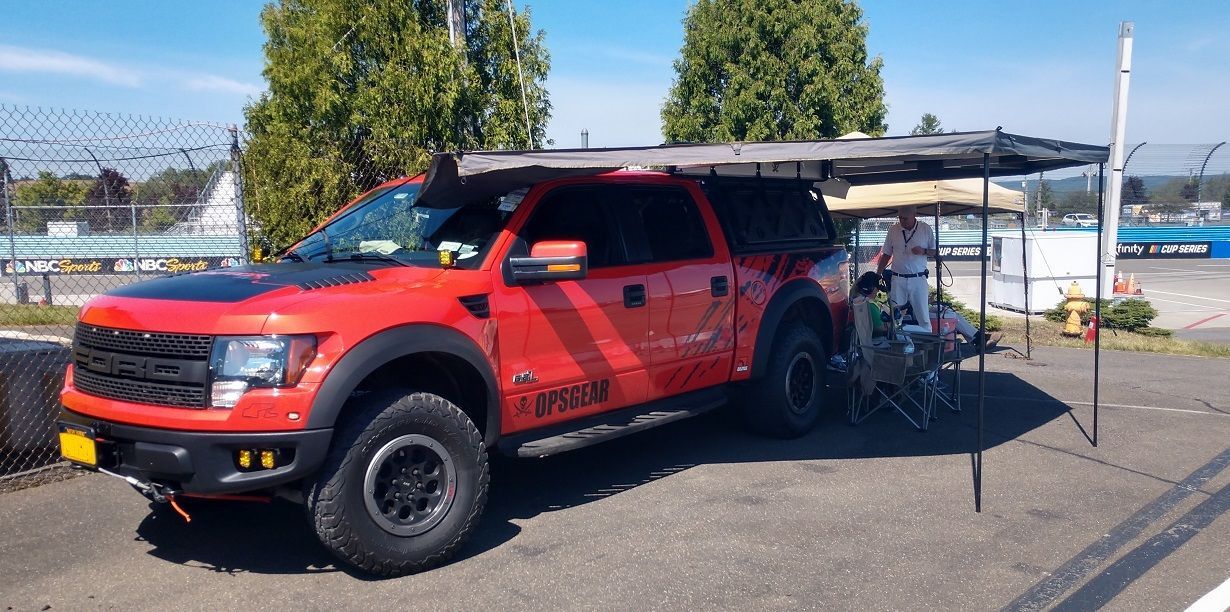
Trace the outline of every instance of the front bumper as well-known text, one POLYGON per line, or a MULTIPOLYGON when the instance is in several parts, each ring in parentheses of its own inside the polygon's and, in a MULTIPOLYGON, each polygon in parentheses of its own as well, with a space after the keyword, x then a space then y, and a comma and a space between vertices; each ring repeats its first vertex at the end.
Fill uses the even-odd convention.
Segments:
POLYGON ((162 484, 186 493, 211 494, 228 494, 248 492, 291 483, 315 472, 323 462, 328 450, 333 431, 329 429, 250 433, 224 433, 179 431, 112 423, 63 409, 60 415, 61 421, 93 428, 99 445, 99 467, 138 480, 162 484), (268 470, 241 471, 235 462, 235 452, 240 449, 263 449, 285 449, 285 456, 294 456, 287 463, 268 470))

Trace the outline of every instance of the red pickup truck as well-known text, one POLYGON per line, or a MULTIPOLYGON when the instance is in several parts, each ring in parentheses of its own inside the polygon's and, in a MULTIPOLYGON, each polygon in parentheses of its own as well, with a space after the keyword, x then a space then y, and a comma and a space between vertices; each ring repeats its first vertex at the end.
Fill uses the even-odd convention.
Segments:
POLYGON ((617 171, 589 177, 551 180, 498 196, 425 205, 416 199, 422 177, 394 180, 360 196, 274 262, 171 276, 118 288, 82 308, 58 426, 63 455, 75 463, 123 478, 153 500, 275 494, 303 501, 321 541, 344 561, 371 573, 400 576, 447 561, 475 528, 488 495, 488 452, 535 458, 582 447, 733 404, 755 432, 786 437, 806 433, 832 398, 823 385, 829 357, 838 349, 847 319, 848 268, 822 197, 806 181, 680 176, 650 171, 617 171))

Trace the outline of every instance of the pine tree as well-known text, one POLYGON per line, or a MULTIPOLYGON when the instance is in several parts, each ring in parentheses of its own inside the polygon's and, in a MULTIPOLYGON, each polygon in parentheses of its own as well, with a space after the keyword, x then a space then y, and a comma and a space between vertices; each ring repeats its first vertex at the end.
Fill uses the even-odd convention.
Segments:
POLYGON ((505 0, 461 0, 466 16, 465 47, 450 42, 445 2, 438 0, 287 0, 265 7, 261 17, 268 39, 265 45, 267 92, 245 110, 250 137, 244 161, 248 213, 255 216, 264 238, 276 246, 286 246, 354 196, 384 180, 424 171, 433 152, 476 149, 525 148, 543 144, 550 106, 544 84, 550 63, 541 31, 533 32, 528 11, 516 12, 516 37, 524 78, 530 127, 528 134, 513 46, 512 30, 505 0))
POLYGON ((945 132, 939 119, 936 115, 929 113, 924 113, 921 117, 919 123, 910 131, 910 135, 922 135, 939 134, 945 132))
POLYGON ((1133 175, 1127 177, 1124 181, 1121 202, 1123 206, 1143 205, 1149 202, 1150 198, 1148 191, 1141 177, 1133 175))
POLYGON ((676 77, 662 109, 663 133, 668 142, 754 141, 833 138, 854 130, 877 136, 886 131, 883 83, 880 74, 882 59, 867 57, 866 40, 868 28, 856 3, 846 0, 697 0, 689 9, 684 22, 685 36, 680 57, 674 62, 676 77))

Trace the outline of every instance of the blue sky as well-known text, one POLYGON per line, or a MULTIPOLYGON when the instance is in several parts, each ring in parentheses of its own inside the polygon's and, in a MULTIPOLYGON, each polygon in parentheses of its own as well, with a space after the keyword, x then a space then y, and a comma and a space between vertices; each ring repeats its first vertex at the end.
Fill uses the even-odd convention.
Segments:
MULTIPOLYGON (((1175 2, 1034 1, 1030 2, 880 0, 862 2, 870 28, 869 51, 884 57, 890 134, 906 134, 924 111, 938 114, 946 127, 968 130, 1003 126, 1007 131, 1096 143, 1107 143, 1118 21, 1129 18, 1137 23, 1127 140, 1177 143, 1216 142, 1230 138, 1230 4, 1214 0, 1175 2)), ((262 3, 255 0, 213 0, 206 2, 46 0, 6 3, 0 37, 0 103, 75 108, 241 123, 243 104, 262 89, 263 37, 257 17, 262 3)), ((545 30, 553 65, 548 85, 556 111, 547 133, 560 146, 576 146, 580 129, 589 129, 591 147, 660 143, 658 111, 673 78, 672 60, 678 55, 687 0, 637 0, 603 1, 537 0, 529 2, 536 26, 545 30)))

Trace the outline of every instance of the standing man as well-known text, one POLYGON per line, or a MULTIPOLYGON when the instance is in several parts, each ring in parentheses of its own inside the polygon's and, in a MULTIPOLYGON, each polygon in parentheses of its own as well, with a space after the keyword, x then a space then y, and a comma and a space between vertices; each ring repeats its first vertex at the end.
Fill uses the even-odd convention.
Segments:
POLYGON ((898 211, 898 222, 890 226, 879 256, 877 271, 882 277, 887 267, 893 277, 891 283, 890 300, 897 306, 911 305, 917 324, 930 332, 931 328, 929 313, 928 257, 935 256, 937 247, 934 232, 928 224, 917 219, 915 206, 903 206, 898 211))

